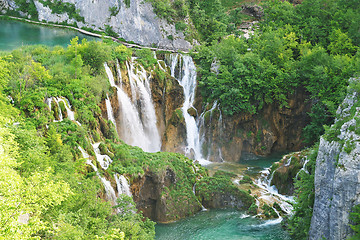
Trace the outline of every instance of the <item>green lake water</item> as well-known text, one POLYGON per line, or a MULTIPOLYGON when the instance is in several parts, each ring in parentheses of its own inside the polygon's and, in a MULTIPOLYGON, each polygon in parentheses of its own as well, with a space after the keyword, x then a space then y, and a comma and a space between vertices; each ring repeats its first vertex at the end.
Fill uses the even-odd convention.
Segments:
POLYGON ((76 31, 59 28, 54 28, 32 24, 15 21, 7 20, 0 20, 0 50, 12 50, 19 47, 26 45, 41 44, 52 46, 59 45, 65 47, 69 44, 71 39, 77 36, 81 39, 86 38, 89 40, 99 40, 96 38, 82 34, 76 31))
POLYGON ((261 220, 248 216, 241 212, 234 210, 211 210, 198 213, 194 216, 188 218, 171 224, 156 224, 156 239, 159 240, 288 240, 290 239, 286 232, 281 227, 279 223, 274 224, 276 220, 267 221, 261 220))
MULTIPOLYGON (((289 240, 290 238, 277 219, 267 221, 258 219, 247 215, 243 212, 235 210, 212 210, 200 212, 193 216, 174 223, 166 224, 156 224, 156 239, 159 240, 289 240)), ((208 165, 207 168, 212 171, 219 170, 233 172, 239 174, 242 172, 252 175, 257 175, 262 169, 270 167, 272 163, 281 160, 282 154, 278 154, 267 157, 248 157, 241 159, 239 163, 217 163, 208 165)))

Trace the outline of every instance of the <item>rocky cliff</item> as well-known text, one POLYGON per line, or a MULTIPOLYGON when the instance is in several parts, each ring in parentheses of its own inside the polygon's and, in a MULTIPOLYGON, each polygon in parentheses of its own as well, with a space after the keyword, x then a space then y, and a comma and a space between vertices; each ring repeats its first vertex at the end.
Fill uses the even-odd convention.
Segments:
MULTIPOLYGON (((280 107, 275 104, 266 105, 259 113, 255 114, 244 113, 232 116, 224 116, 221 112, 221 108, 215 104, 203 106, 201 99, 198 95, 195 106, 196 111, 190 109, 189 112, 196 117, 202 139, 202 152, 205 157, 211 161, 218 162, 225 161, 238 162, 242 156, 250 154, 261 155, 265 156, 274 152, 297 151, 303 148, 304 144, 301 137, 303 129, 310 120, 306 112, 310 111, 311 104, 307 101, 308 95, 302 91, 298 91, 295 95, 289 96, 288 107, 280 107)), ((176 135, 169 138, 181 139, 181 135, 176 135)), ((168 126, 168 129, 176 128, 176 126, 168 126)), ((165 134, 173 135, 166 131, 165 134)))
MULTIPOLYGON (((359 158, 360 150, 360 146, 359 142, 360 138, 360 109, 359 94, 352 89, 337 111, 337 118, 334 124, 320 140, 319 152, 316 160, 315 181, 315 195, 314 208, 309 235, 309 239, 317 240, 322 239, 335 240, 346 239, 353 234, 349 224, 349 215, 353 206, 360 203, 360 163, 359 158)), ((358 82, 359 80, 352 79, 353 82, 358 82)))
MULTIPOLYGON (((187 50, 191 48, 191 44, 184 39, 184 33, 176 31, 175 26, 160 18, 155 15, 151 3, 141 0, 131 0, 127 1, 119 0, 61 0, 62 4, 67 3, 75 7, 74 12, 68 11, 60 11, 63 13, 56 13, 55 7, 48 4, 50 1, 33 0, 40 21, 59 23, 75 24, 79 27, 85 27, 102 31, 106 30, 106 28, 111 29, 120 37, 128 41, 132 41, 139 44, 147 46, 156 46, 161 48, 187 50)), ((8 10, 20 11, 20 6, 17 6, 16 1, 10 0, 0 0, 0 11, 4 13, 8 10)), ((28 13, 20 12, 24 17, 30 17, 28 13)))

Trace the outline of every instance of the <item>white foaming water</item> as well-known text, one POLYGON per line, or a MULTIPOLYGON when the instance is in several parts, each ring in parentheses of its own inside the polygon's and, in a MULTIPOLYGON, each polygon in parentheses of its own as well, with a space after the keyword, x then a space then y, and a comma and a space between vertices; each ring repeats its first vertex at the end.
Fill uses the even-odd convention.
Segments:
MULTIPOLYGON (((206 136, 205 121, 205 116, 208 112, 210 115, 210 120, 209 118, 210 123, 212 122, 213 114, 214 109, 217 107, 217 102, 216 100, 213 104, 213 106, 207 111, 205 111, 200 115, 199 120, 199 134, 201 135, 200 140, 200 146, 204 146, 202 145, 205 144, 206 140, 206 136)), ((206 159, 209 161, 211 154, 211 150, 212 146, 211 141, 211 137, 212 133, 208 134, 208 138, 207 140, 209 144, 208 143, 208 148, 207 152, 208 152, 206 159)), ((219 148, 219 155, 221 155, 221 151, 219 148)), ((211 132, 211 127, 210 130, 211 132)))
POLYGON ((192 150, 194 153, 194 159, 200 162, 200 164, 205 165, 212 163, 204 159, 201 150, 201 146, 199 130, 196 122, 195 118, 188 113, 188 109, 192 107, 193 101, 194 103, 196 84, 196 68, 194 63, 191 57, 185 55, 171 54, 171 75, 176 78, 181 86, 183 87, 185 100, 183 104, 182 110, 185 121, 187 134, 187 145, 185 151, 186 155, 190 155, 192 150), (179 72, 178 76, 175 76, 175 69, 179 64, 179 72), (179 55, 181 57, 179 60, 179 55))
POLYGON ((295 177, 295 179, 297 179, 300 172, 303 171, 308 174, 309 174, 308 170, 306 169, 306 165, 309 161, 310 160, 306 157, 305 161, 304 162, 303 166, 297 173, 295 177))
POLYGON ((113 111, 110 100, 108 95, 106 95, 107 97, 105 101, 106 105, 107 113, 108 117, 108 121, 109 119, 114 125, 116 130, 116 122, 114 116, 113 111))
POLYGON ((270 168, 268 168, 261 171, 261 175, 255 182, 257 186, 264 190, 264 194, 260 197, 265 199, 270 197, 273 198, 277 199, 282 210, 288 214, 291 214, 293 207, 290 203, 294 201, 293 197, 289 196, 286 196, 279 193, 275 186, 270 186, 272 178, 274 173, 273 172, 270 176, 270 168))
MULTIPOLYGON (((157 121, 154 107, 151 96, 150 84, 146 72, 145 68, 136 69, 133 62, 130 63, 126 62, 129 76, 129 80, 131 88, 132 99, 124 92, 122 88, 116 86, 112 72, 106 63, 104 65, 111 86, 116 87, 120 110, 120 117, 121 123, 118 127, 120 131, 119 134, 122 139, 128 144, 139 147, 148 152, 156 152, 161 150, 161 141, 157 126, 157 121), (137 98, 138 94, 140 99, 139 107, 137 103, 137 98)), ((109 107, 109 111, 113 111, 110 103, 109 107)))
POLYGON ((118 195, 123 194, 127 195, 128 196, 132 197, 129 184, 127 180, 123 175, 120 175, 116 173, 115 172, 114 176, 117 186, 118 195))
MULTIPOLYGON (((203 205, 197 198, 196 196, 196 198, 197 200, 200 205, 201 205, 202 209, 201 211, 208 211, 208 209, 206 209, 203 205)), ((193 193, 195 197, 196 195, 196 181, 195 184, 193 186, 193 193)))
POLYGON ((68 99, 65 98, 65 100, 62 98, 59 97, 57 98, 56 99, 58 103, 63 102, 66 110, 67 112, 67 118, 72 121, 75 121, 75 115, 73 111, 71 110, 71 106, 68 100, 68 99))
POLYGON ((111 158, 107 155, 101 155, 99 147, 100 143, 101 142, 92 144, 92 146, 96 156, 96 158, 100 165, 104 170, 106 170, 112 162, 111 158))
MULTIPOLYGON (((59 122, 63 121, 63 116, 62 111, 60 107, 60 102, 63 102, 67 114, 67 118, 72 121, 75 121, 75 113, 71 110, 71 106, 70 103, 67 98, 61 97, 50 97, 45 100, 45 103, 48 105, 50 112, 52 108, 51 105, 52 101, 53 101, 57 104, 58 110, 58 114, 59 120, 54 120, 54 122, 59 122)), ((79 124, 77 125, 81 125, 80 123, 76 121, 79 124)))
MULTIPOLYGON (((87 159, 86 164, 90 165, 96 173, 96 174, 99 178, 103 184, 103 186, 104 186, 107 199, 112 202, 113 206, 114 204, 115 206, 117 197, 115 191, 111 185, 110 181, 109 181, 105 178, 101 176, 100 175, 97 168, 91 161, 89 158, 90 157, 88 153, 83 149, 79 146, 78 147, 78 148, 81 152, 83 156, 83 158, 87 159)), ((119 211, 117 210, 116 210, 117 212, 119 211)))
POLYGON ((118 79, 118 81, 121 89, 122 85, 122 77, 121 73, 120 66, 118 59, 116 59, 116 67, 118 79))

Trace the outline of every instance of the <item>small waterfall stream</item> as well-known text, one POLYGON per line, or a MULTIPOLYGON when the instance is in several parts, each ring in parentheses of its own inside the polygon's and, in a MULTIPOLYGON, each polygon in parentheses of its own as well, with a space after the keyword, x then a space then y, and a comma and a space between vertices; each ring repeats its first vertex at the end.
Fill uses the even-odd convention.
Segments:
POLYGON ((170 55, 171 65, 171 75, 176 78, 181 86, 183 87, 185 100, 183 104, 182 110, 185 121, 186 126, 187 138, 187 146, 185 150, 186 155, 191 156, 193 151, 194 159, 200 162, 200 164, 205 165, 212 162, 205 160, 201 150, 202 146, 201 147, 200 135, 198 125, 195 118, 188 113, 188 109, 190 109, 195 99, 196 81, 196 68, 194 62, 190 56, 175 54, 170 55), (178 67, 179 71, 178 75, 176 75, 176 67, 178 67))
POLYGON ((293 197, 291 196, 286 196, 279 193, 275 186, 271 186, 271 181, 273 177, 274 171, 271 175, 270 172, 270 168, 269 168, 262 170, 260 176, 255 182, 256 185, 263 190, 263 194, 259 197, 265 199, 276 199, 280 206, 282 210, 288 214, 291 214, 293 207, 290 203, 294 201, 293 197))
MULTIPOLYGON (((87 159, 86 164, 87 164, 91 166, 96 173, 96 174, 99 178, 103 184, 103 186, 104 186, 107 199, 114 205, 116 205, 116 201, 117 197, 115 191, 111 185, 110 181, 109 181, 104 177, 101 176, 98 171, 97 167, 91 162, 89 154, 83 149, 79 146, 78 147, 78 148, 82 154, 83 158, 87 159)), ((98 158, 96 159, 100 162, 98 158)))

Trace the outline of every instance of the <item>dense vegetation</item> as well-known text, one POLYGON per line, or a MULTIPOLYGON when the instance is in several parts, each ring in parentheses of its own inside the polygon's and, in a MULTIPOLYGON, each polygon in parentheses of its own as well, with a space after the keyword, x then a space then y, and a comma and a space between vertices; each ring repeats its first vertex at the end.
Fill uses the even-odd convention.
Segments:
POLYGON ((107 134, 109 138, 121 145, 111 124, 101 118, 99 104, 105 92, 110 93, 109 85, 103 71, 103 62, 117 57, 123 61, 128 58, 129 50, 120 45, 107 44, 100 42, 89 42, 85 40, 80 45, 75 38, 65 50, 60 47, 30 46, 15 50, 11 53, 2 52, 0 56, 0 147, 0 169, 1 173, 0 186, 2 195, 0 203, 1 213, 0 238, 13 239, 30 239, 37 238, 70 239, 154 239, 154 223, 149 220, 145 220, 141 213, 136 213, 132 200, 122 196, 118 201, 122 214, 115 214, 110 203, 100 198, 104 191, 103 187, 97 176, 86 163, 78 149, 79 145, 92 155, 94 154, 89 140, 98 141, 104 139, 100 131, 100 125, 107 126, 107 134), (76 112, 76 118, 82 125, 69 120, 54 122, 60 109, 50 111, 44 100, 48 97, 59 97, 66 97, 76 112))
POLYGON ((295 179, 295 190, 296 202, 294 206, 294 214, 290 216, 287 222, 288 224, 288 229, 291 235, 292 239, 307 239, 310 227, 313 209, 315 195, 314 184, 315 167, 316 159, 318 151, 318 144, 311 149, 308 157, 309 161, 306 165, 306 170, 309 172, 304 171, 300 171, 298 175, 297 179, 295 179))
POLYGON ((294 94, 307 94, 309 103, 313 106, 310 114, 311 122, 304 132, 304 138, 307 142, 311 143, 317 140, 319 135, 324 132, 323 125, 330 124, 336 107, 341 101, 344 96, 349 77, 360 75, 359 33, 356 26, 360 25, 359 8, 355 2, 349 1, 312 1, 304 0, 302 4, 295 7, 286 1, 267 1, 264 7, 265 13, 264 20, 259 23, 259 29, 255 30, 254 36, 250 39, 238 38, 236 34, 227 36, 197 47, 198 53, 192 54, 199 65, 200 80, 199 85, 204 100, 209 102, 218 100, 225 114, 231 115, 243 112, 256 113, 260 111, 265 104, 275 103, 282 107, 286 107, 288 99, 294 94))

